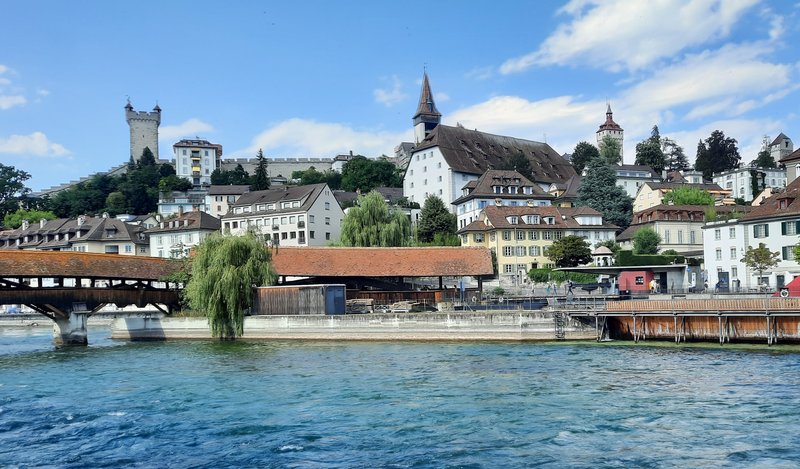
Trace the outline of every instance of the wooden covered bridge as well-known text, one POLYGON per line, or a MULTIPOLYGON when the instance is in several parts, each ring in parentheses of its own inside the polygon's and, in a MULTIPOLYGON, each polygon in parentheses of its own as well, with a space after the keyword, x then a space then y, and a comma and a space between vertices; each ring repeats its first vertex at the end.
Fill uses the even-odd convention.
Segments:
POLYGON ((0 251, 0 304, 23 304, 55 321, 54 342, 61 344, 87 344, 86 329, 86 318, 107 304, 144 306, 148 304, 169 313, 179 302, 178 285, 163 280, 181 266, 174 261, 150 257, 121 256, 116 254, 94 254, 78 252, 16 251, 0 251))

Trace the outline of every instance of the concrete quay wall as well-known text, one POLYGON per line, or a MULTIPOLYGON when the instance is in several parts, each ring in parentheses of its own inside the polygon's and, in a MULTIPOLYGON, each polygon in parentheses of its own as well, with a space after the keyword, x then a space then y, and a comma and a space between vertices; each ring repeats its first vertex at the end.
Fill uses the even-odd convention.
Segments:
MULTIPOLYGON (((253 316, 245 318, 243 339, 364 340, 491 340, 514 341, 556 340, 553 314, 543 311, 517 312, 393 313, 333 316, 317 315, 291 316, 253 316)), ((165 318, 119 318, 112 324, 112 338, 131 340, 211 339, 207 318, 165 318)), ((582 340, 596 338, 594 325, 574 319, 567 321, 564 327, 565 339, 582 340)))

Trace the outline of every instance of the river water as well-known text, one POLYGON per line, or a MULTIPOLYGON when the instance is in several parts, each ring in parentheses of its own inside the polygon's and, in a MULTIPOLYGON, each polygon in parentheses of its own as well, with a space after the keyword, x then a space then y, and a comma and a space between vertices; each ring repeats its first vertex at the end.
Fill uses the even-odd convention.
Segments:
POLYGON ((54 349, 50 329, 0 329, 0 467, 361 467, 413 468, 584 467, 798 467, 800 456, 800 349, 643 346, 585 343, 471 343, 321 342, 299 341, 222 343, 216 342, 131 343, 111 340, 108 329, 90 329, 90 347, 54 349))

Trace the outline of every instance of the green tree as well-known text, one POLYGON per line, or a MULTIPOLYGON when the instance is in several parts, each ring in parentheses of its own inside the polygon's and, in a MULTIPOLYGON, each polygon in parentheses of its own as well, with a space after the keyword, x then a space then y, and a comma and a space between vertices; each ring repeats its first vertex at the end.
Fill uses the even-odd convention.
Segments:
POLYGON ((168 163, 164 163, 159 166, 159 176, 162 178, 167 177, 172 175, 176 175, 176 173, 175 169, 172 165, 168 163))
POLYGON ((766 137, 761 149, 758 154, 756 159, 751 162, 751 166, 758 168, 763 168, 768 169, 777 167, 777 165, 769 150, 769 142, 768 137, 766 137))
POLYGON ((242 335, 245 311, 252 306, 254 292, 253 287, 273 285, 277 278, 271 266, 271 255, 262 242, 252 232, 244 236, 213 236, 206 239, 196 248, 195 255, 191 262, 191 276, 185 291, 185 295, 193 309, 205 312, 208 318, 212 335, 222 340, 231 340, 242 335))
POLYGON ((557 267, 574 267, 592 262, 591 250, 583 237, 571 235, 566 236, 559 240, 554 241, 547 251, 547 257, 554 262, 557 267))
POLYGON ((265 190, 270 188, 270 180, 267 169, 267 161, 261 149, 259 149, 256 157, 257 163, 255 172, 252 178, 252 182, 249 189, 252 191, 265 190))
POLYGON ((116 191, 109 194, 106 199, 105 203, 106 209, 110 214, 117 215, 125 212, 127 205, 127 201, 123 193, 118 191, 116 191))
POLYGON ((245 170, 241 164, 237 164, 237 166, 230 172, 229 179, 229 184, 234 185, 245 185, 249 184, 250 178, 249 173, 245 170))
POLYGON ((581 141, 576 145, 570 158, 571 163, 575 169, 576 173, 580 175, 588 163, 595 158, 599 157, 600 153, 597 147, 585 141, 581 141))
POLYGON ((604 246, 611 250, 614 255, 615 255, 621 250, 621 246, 614 240, 605 240, 600 242, 596 244, 596 247, 604 246))
POLYGON ((160 192, 166 192, 179 191, 184 192, 192 189, 193 185, 190 181, 182 177, 175 175, 170 175, 165 177, 161 177, 158 184, 158 188, 160 192))
POLYGON ((715 129, 705 141, 701 140, 698 144, 695 166, 696 170, 702 172, 705 179, 711 179, 714 173, 718 173, 724 171, 737 168, 740 163, 741 157, 738 150, 736 139, 726 137, 722 131, 715 129))
POLYGON ((748 246, 744 256, 740 261, 744 263, 747 267, 759 273, 758 279, 760 283, 764 271, 771 269, 777 266, 780 258, 780 253, 771 251, 766 247, 765 243, 759 243, 759 247, 755 248, 748 246))
POLYGON ((299 182, 300 185, 305 185, 316 184, 326 182, 330 188, 335 190, 340 188, 341 184, 341 175, 339 172, 331 170, 326 170, 323 172, 318 171, 313 166, 308 169, 303 171, 296 171, 292 172, 291 179, 299 182))
POLYGON ((141 168, 149 166, 156 166, 156 161, 154 155, 149 147, 145 147, 139 160, 137 163, 137 168, 141 168))
POLYGON ((661 242, 661 237, 656 231, 647 227, 645 227, 638 230, 633 236, 634 254, 641 255, 654 254, 658 254, 658 247, 661 242))
POLYGON ((425 243, 432 242, 436 234, 449 235, 455 235, 457 227, 457 219, 455 215, 446 208, 444 202, 437 195, 429 195, 426 199, 422 208, 417 228, 418 240, 425 243))
POLYGON ((666 193, 662 199, 662 204, 683 205, 714 205, 715 201, 712 195, 706 191, 693 187, 676 187, 670 192, 666 193))
POLYGON ((620 163, 622 159, 622 148, 619 141, 606 134, 603 138, 600 143, 599 153, 602 158, 611 165, 615 165, 620 163))
POLYGON ((601 156, 592 160, 588 164, 586 174, 578 190, 578 198, 576 202, 578 206, 587 206, 601 212, 605 221, 616 225, 623 229, 629 225, 631 220, 633 203, 631 197, 627 195, 626 190, 616 185, 616 173, 601 156))
POLYGON ((526 178, 532 181, 533 177, 530 160, 522 153, 516 153, 506 160, 502 161, 502 162, 497 169, 504 170, 514 170, 516 171, 526 178))
POLYGON ((662 144, 658 128, 657 126, 653 126, 652 132, 650 137, 636 145, 636 153, 635 164, 640 165, 648 166, 660 174, 666 165, 665 156, 662 150, 662 144))
POLYGON ((690 166, 686 156, 682 147, 673 140, 666 137, 661 139, 662 150, 665 160, 665 167, 669 172, 676 171, 681 171, 688 170, 690 166))
POLYGON ((20 208, 20 200, 30 192, 30 189, 25 186, 25 182, 31 177, 29 173, 19 170, 12 166, 7 166, 0 163, 0 216, 5 217, 6 214, 12 213, 20 208))
POLYGON ((358 205, 349 209, 342 222, 340 243, 345 246, 368 247, 373 246, 390 247, 411 245, 412 231, 410 222, 405 214, 398 210, 390 210, 382 195, 376 192, 372 192, 364 196, 360 196, 358 205))
POLYGON ((230 173, 222 168, 218 168, 211 172, 210 181, 212 185, 230 185, 230 173))
POLYGON ((358 155, 345 163, 342 172, 341 189, 352 192, 359 190, 363 193, 368 192, 377 187, 402 187, 402 179, 399 174, 397 168, 391 163, 387 161, 370 159, 360 155, 358 155))
POLYGON ((27 220, 32 223, 40 221, 41 219, 52 220, 58 218, 52 212, 48 211, 34 210, 19 209, 14 212, 6 214, 3 219, 3 226, 7 228, 16 229, 22 225, 23 220, 27 220))

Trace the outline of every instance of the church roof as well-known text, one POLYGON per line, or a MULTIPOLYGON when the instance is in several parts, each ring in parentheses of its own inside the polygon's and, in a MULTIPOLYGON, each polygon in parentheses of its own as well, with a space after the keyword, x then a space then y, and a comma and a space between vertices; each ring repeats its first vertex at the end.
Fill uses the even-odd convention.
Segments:
POLYGON ((423 115, 441 117, 441 112, 440 114, 436 107, 431 90, 427 73, 424 73, 421 93, 417 111, 413 118, 423 115))
POLYGON ((415 149, 415 152, 434 147, 438 147, 448 165, 454 171, 470 174, 480 175, 488 170, 503 166, 503 163, 515 155, 522 154, 529 159, 533 181, 539 183, 563 182, 576 174, 572 165, 547 144, 539 142, 504 136, 440 124, 435 127, 415 149))

